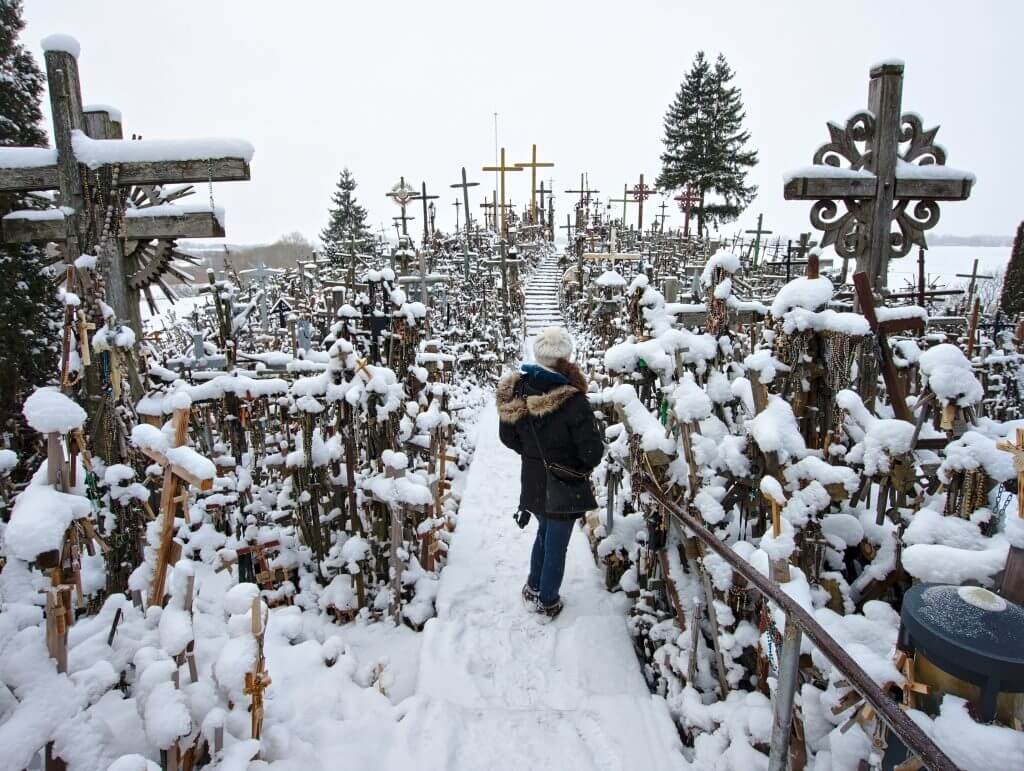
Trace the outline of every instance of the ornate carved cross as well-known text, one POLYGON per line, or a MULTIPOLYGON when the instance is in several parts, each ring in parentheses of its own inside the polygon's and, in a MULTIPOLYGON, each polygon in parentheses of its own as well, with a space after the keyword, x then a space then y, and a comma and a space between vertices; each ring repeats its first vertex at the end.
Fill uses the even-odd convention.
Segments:
POLYGON ((644 183, 644 175, 640 173, 639 181, 630 192, 634 199, 638 204, 638 229, 642 234, 643 226, 643 205, 645 200, 655 191, 644 183))
POLYGON ((867 109, 853 114, 843 126, 828 122, 830 141, 818 148, 813 159, 814 165, 794 173, 784 183, 784 197, 788 200, 814 200, 810 215, 812 226, 823 231, 822 246, 834 245, 840 258, 856 257, 858 271, 867 271, 873 289, 885 288, 889 260, 907 255, 914 244, 926 246, 925 231, 935 226, 939 218, 938 201, 967 200, 974 181, 972 174, 945 167, 946 151, 934 141, 938 127, 925 130, 920 117, 914 113, 901 113, 903 63, 893 62, 878 65, 871 70, 867 109))

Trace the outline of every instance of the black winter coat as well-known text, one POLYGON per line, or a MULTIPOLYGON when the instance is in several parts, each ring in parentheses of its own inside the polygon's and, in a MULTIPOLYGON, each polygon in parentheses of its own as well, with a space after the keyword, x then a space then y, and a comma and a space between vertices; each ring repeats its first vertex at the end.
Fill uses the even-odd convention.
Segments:
MULTIPOLYGON (((496 399, 500 422, 499 439, 522 457, 520 508, 545 517, 546 473, 537 444, 538 439, 548 463, 555 463, 588 472, 597 466, 603 455, 604 446, 588 397, 558 373, 531 367, 529 374, 511 373, 502 378, 497 388, 496 399), (529 425, 528 420, 532 420, 536 435, 529 425)), ((552 514, 551 519, 572 520, 583 514, 552 514)))

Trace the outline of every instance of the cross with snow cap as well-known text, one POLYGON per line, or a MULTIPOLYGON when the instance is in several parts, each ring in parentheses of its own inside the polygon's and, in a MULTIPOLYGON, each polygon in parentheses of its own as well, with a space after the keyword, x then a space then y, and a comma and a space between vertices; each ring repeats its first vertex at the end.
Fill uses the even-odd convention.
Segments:
POLYGON ((83 107, 78 67, 79 44, 67 35, 52 35, 42 40, 53 119, 54 148, 0 148, 0 192, 59 191, 59 207, 38 211, 12 212, 2 220, 3 240, 8 243, 63 243, 65 260, 71 262, 83 252, 101 248, 106 278, 106 299, 119 318, 130 320, 137 334, 141 333, 138 309, 138 289, 130 287, 123 241, 224 236, 222 212, 209 205, 195 206, 166 205, 127 209, 121 232, 114 232, 109 208, 119 209, 118 188, 197 182, 249 180, 252 146, 242 140, 123 140, 120 112, 105 106, 83 107), (102 201, 90 201, 86 193, 105 184, 111 186, 102 201))
POLYGON ((822 246, 834 245, 840 257, 856 257, 858 271, 867 272, 872 290, 886 287, 889 259, 906 256, 914 244, 926 246, 925 231, 935 226, 939 218, 938 202, 967 200, 974 182, 973 174, 945 167, 946 152, 935 140, 938 128, 925 129, 917 113, 901 113, 904 63, 890 60, 871 68, 867 109, 853 114, 843 126, 828 122, 830 141, 818 148, 813 159, 814 165, 788 174, 784 186, 785 200, 814 200, 810 216, 813 227, 823 231, 822 246), (840 202, 846 210, 840 214, 840 202))

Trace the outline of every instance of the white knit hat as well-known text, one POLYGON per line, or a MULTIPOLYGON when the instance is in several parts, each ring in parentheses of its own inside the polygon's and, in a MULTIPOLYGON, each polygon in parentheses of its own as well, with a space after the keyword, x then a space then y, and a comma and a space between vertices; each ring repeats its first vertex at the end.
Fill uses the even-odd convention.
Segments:
POLYGON ((551 367, 561 359, 569 360, 573 350, 573 342, 567 331, 563 327, 549 326, 540 332, 533 341, 533 352, 536 362, 542 366, 551 367))

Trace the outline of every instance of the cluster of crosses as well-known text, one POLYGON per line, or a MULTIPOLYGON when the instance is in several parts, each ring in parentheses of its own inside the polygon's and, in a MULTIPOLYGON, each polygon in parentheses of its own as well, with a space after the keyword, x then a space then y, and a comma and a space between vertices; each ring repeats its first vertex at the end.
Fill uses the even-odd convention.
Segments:
MULTIPOLYGON (((262 646, 270 607, 313 604, 337 622, 387 620, 419 629, 434 612, 431 587, 443 565, 458 506, 451 482, 466 469, 473 450, 458 411, 481 408, 482 393, 518 355, 526 320, 522 278, 553 251, 553 196, 536 173, 551 164, 536 158, 509 166, 502 157, 499 175, 531 168, 531 197, 519 215, 500 187, 489 218, 470 217, 471 182, 464 167, 456 184, 464 216, 452 234, 435 227, 432 194, 401 179, 388 195, 397 204, 396 239, 379 238, 277 267, 233 265, 230 252, 201 279, 181 271, 180 239, 224 236, 223 213, 213 200, 213 182, 248 180, 252 149, 240 140, 169 141, 123 138, 121 115, 111 108, 82 108, 76 43, 60 35, 45 43, 55 149, 7 148, 0 155, 0 191, 41 193, 51 208, 13 213, 0 223, 6 243, 44 245, 55 258, 65 309, 60 387, 39 392, 78 418, 64 426, 34 425, 45 434, 44 473, 24 488, 1 487, 11 517, 4 570, 25 570, 45 581, 45 640, 57 672, 78 671, 86 655, 72 628, 85 621, 104 625, 104 648, 122 667, 117 680, 127 691, 166 680, 164 710, 184 710, 177 735, 158 731, 161 767, 176 770, 206 766, 234 739, 261 738, 267 692, 274 692, 262 646), (199 640, 211 609, 197 598, 226 575, 231 585, 220 621, 257 653, 241 678, 229 679, 199 640), (188 688, 205 681, 223 711, 247 711, 248 736, 227 719, 208 725, 182 706, 188 688), (177 299, 176 284, 188 281, 195 296, 168 309, 152 291, 177 299), (156 613, 175 625, 174 641, 152 623, 156 613), (196 186, 209 189, 209 203, 187 203, 196 186), (422 238, 409 231, 413 211, 422 218, 422 238), (152 312, 144 324, 138 305, 144 300, 152 312), (51 493, 61 505, 36 505, 51 493)), ((51 738, 39 750, 48 769, 63 768, 65 749, 51 738)))
MULTIPOLYGON (((653 689, 671 699, 692 687, 709 699, 729 700, 736 689, 755 689, 773 699, 772 768, 805 768, 818 748, 806 740, 793 691, 817 688, 844 733, 858 725, 878 752, 894 737, 860 689, 835 668, 799 655, 800 630, 668 509, 675 506, 749 561, 761 554, 770 580, 795 592, 809 586, 814 606, 841 620, 828 629, 836 645, 875 612, 879 600, 909 610, 883 633, 901 637, 890 678, 877 684, 900 694, 903 706, 937 713, 944 692, 972 698, 980 719, 1020 727, 1000 692, 998 669, 1003 666, 1003 693, 1019 686, 1005 682, 1024 662, 985 658, 985 642, 960 638, 955 670, 959 691, 933 662, 941 655, 927 634, 956 636, 958 630, 928 631, 911 610, 921 590, 933 583, 979 583, 995 606, 1024 601, 1018 510, 1003 507, 1024 485, 1021 435, 1008 423, 1024 416, 1020 380, 1024 332, 994 304, 982 307, 977 261, 962 288, 944 288, 926 277, 927 231, 937 223, 940 202, 966 200, 974 177, 945 166, 946 154, 916 114, 901 112, 903 65, 887 62, 871 69, 868 109, 828 128, 830 140, 814 154, 814 165, 786 177, 784 198, 812 201, 811 223, 820 234, 775 239, 760 215, 755 228, 728 239, 666 231, 658 218, 644 230, 644 179, 604 210, 582 178, 575 220, 570 217, 562 312, 576 329, 601 426, 613 442, 598 474, 602 508, 585 519, 595 557, 605 565, 607 585, 634 598, 631 625, 653 689), (918 281, 905 288, 888 288, 890 261, 917 257, 918 281), (957 568, 987 552, 1004 553, 986 572, 965 577, 957 568), (834 266, 821 249, 832 246, 838 258, 834 266)), ((677 198, 686 207, 700 203, 690 187, 677 198)), ((951 618, 962 612, 954 590, 948 611, 951 618)))

